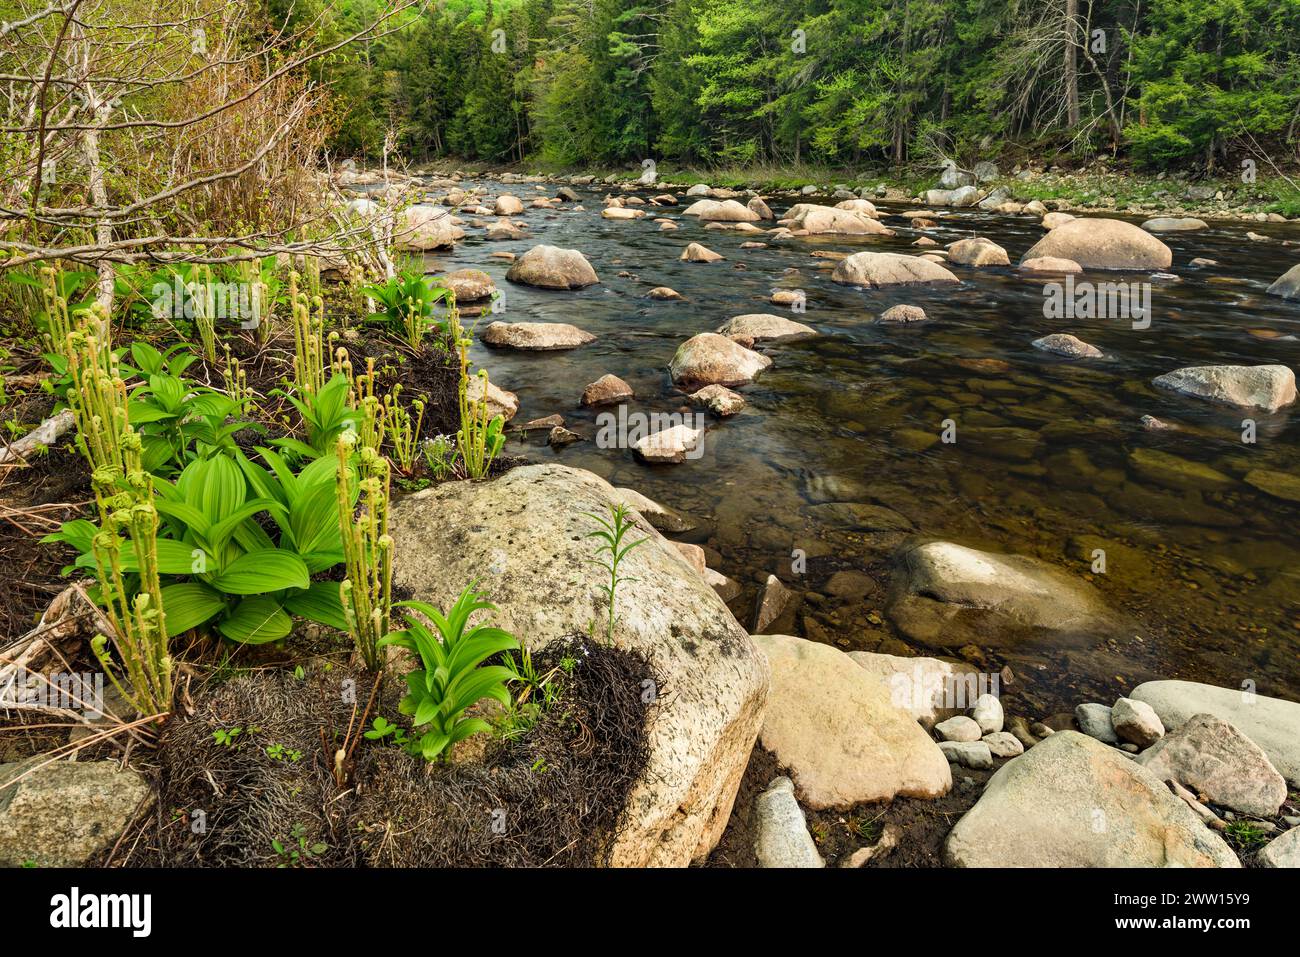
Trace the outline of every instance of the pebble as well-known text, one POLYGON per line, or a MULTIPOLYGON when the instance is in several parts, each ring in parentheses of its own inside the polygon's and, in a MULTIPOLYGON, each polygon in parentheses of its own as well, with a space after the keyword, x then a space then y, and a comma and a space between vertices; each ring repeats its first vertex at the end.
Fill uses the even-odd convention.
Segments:
POLYGON ((1024 745, 1012 733, 1004 731, 998 731, 985 735, 982 740, 988 747, 991 753, 997 757, 1012 758, 1024 753, 1024 745))
POLYGON ((978 697, 971 712, 971 717, 977 724, 984 735, 1002 731, 1004 724, 1004 711, 999 698, 986 692, 978 697))
POLYGON ((973 718, 958 715, 938 723, 934 726, 934 730, 938 733, 943 741, 948 742, 968 743, 981 741, 982 733, 979 725, 973 718))
POLYGON ((1113 727, 1111 715, 1112 709, 1108 706, 1097 703, 1085 703, 1077 706, 1075 710, 1075 718, 1081 731, 1094 738, 1108 744, 1117 744, 1119 740, 1113 727))
POLYGON ((983 741, 979 740, 972 742, 944 741, 939 743, 939 747, 950 763, 955 763, 976 770, 987 770, 993 768, 993 758, 990 746, 983 741))

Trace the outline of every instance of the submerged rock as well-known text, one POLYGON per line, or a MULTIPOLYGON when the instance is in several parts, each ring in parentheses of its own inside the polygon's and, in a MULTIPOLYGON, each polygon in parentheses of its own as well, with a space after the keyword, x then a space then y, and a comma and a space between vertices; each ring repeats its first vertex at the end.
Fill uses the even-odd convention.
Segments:
POLYGON ((1034 348, 1069 358, 1100 358, 1104 356, 1100 350, 1069 333, 1056 333, 1034 340, 1031 344, 1034 348))
POLYGON ((552 289, 578 289, 601 282, 582 252, 543 244, 531 248, 513 263, 507 273, 507 280, 523 284, 552 289))
POLYGON ((1240 867, 1238 860, 1223 839, 1205 827, 1186 804, 1172 794, 1157 777, 1117 751, 1077 732, 1063 731, 1050 736, 999 769, 988 782, 977 804, 958 821, 944 844, 944 863, 961 867, 1240 867))
POLYGON ((1168 246, 1135 225, 1120 220, 1096 218, 1074 219, 1054 228, 1022 256, 1021 263, 1038 258, 1049 257, 1073 260, 1085 269, 1126 270, 1167 269, 1172 263, 1172 253, 1168 246))
MULTIPOLYGON (((768 665, 716 593, 682 561, 676 547, 637 520, 633 536, 649 540, 627 553, 622 569, 629 581, 619 589, 614 643, 645 654, 672 694, 671 706, 652 710, 647 729, 651 763, 623 809, 625 827, 614 841, 611 863, 616 866, 683 866, 706 856, 721 836, 762 719, 768 680, 768 665)), ((470 581, 498 607, 491 623, 527 640, 534 653, 554 639, 586 632, 591 622, 604 620, 609 608, 598 577, 590 571, 591 541, 584 536, 596 526, 587 513, 604 514, 619 497, 614 488, 592 473, 556 465, 520 466, 489 482, 450 482, 404 497, 393 505, 391 531, 395 544, 394 585, 416 598, 446 609, 470 581)))
POLYGON ((1282 365, 1239 366, 1234 364, 1186 367, 1155 377, 1153 385, 1191 396, 1245 408, 1259 408, 1269 412, 1274 412, 1294 402, 1297 395, 1295 375, 1289 367, 1282 365))
POLYGON ((703 333, 690 338, 678 348, 669 366, 671 376, 675 384, 699 386, 714 384, 733 386, 748 383, 773 362, 769 358, 742 346, 727 337, 714 333, 703 333))
POLYGON ((734 339, 747 340, 751 342, 790 340, 816 335, 817 331, 811 327, 774 314, 746 314, 731 318, 716 330, 718 334, 734 339))
POLYGON ((925 312, 921 307, 909 304, 898 304, 889 308, 879 316, 877 321, 881 323, 910 323, 924 321, 928 318, 925 312))
POLYGON ((798 794, 812 808, 843 808, 867 801, 887 801, 896 796, 939 797, 951 788, 951 772, 942 752, 910 715, 892 704, 887 689, 840 651, 830 646, 786 635, 758 635, 752 639, 770 661, 772 674, 767 713, 762 724, 761 742, 792 773, 798 794))
POLYGON ((903 634, 921 643, 942 647, 958 647, 972 642, 982 647, 1010 647, 1048 633, 1056 644, 1093 643, 1118 624, 1096 589, 1078 577, 1033 558, 980 551, 949 542, 935 542, 903 549, 894 560, 896 568, 888 612, 903 634))
POLYGON ((1190 217, 1156 217, 1142 223, 1141 228, 1151 232, 1178 232, 1202 230, 1208 228, 1208 224, 1202 220, 1190 217))

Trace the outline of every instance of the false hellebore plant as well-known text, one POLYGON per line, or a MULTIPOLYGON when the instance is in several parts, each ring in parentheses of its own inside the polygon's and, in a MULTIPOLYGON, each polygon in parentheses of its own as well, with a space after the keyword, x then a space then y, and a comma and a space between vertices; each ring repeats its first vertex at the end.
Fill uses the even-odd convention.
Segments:
MULTIPOLYGON (((223 456, 189 462, 174 483, 156 480, 156 509, 163 519, 157 539, 157 571, 165 583, 160 592, 172 636, 206 624, 236 642, 258 644, 285 638, 292 626, 291 613, 342 629, 346 628, 336 582, 312 582, 309 577, 343 561, 336 497, 334 463, 330 458, 317 459, 295 474, 273 450, 258 449, 271 470, 264 469, 240 454, 237 459, 223 456), (256 518, 268 514, 276 532, 275 538, 256 518)), ((97 528, 86 520, 67 523, 52 539, 68 542, 81 552, 75 567, 95 567, 91 545, 97 528)), ((123 572, 138 573, 130 554, 122 554, 123 572)))

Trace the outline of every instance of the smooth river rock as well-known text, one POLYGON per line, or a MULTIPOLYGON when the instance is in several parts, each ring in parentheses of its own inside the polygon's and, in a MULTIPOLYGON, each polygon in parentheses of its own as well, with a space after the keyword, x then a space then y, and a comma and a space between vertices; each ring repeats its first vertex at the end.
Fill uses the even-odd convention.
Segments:
POLYGON ((1259 408, 1272 413, 1295 402, 1297 395, 1295 374, 1289 367, 1277 364, 1253 366, 1223 365, 1185 367, 1156 377, 1153 381, 1154 385, 1191 396, 1244 408, 1259 408))
POLYGON ((774 314, 746 314, 732 317, 716 330, 719 335, 755 342, 789 340, 816 335, 817 331, 809 326, 774 314))
MULTIPOLYGON (((633 536, 649 540, 627 553, 622 570, 629 580, 619 589, 614 644, 643 652, 671 691, 671 703, 651 711, 648 728, 649 768, 630 794, 624 813, 625 828, 612 846, 612 863, 617 866, 683 866, 706 856, 721 836, 762 720, 768 685, 768 665, 720 598, 682 559, 676 547, 636 518, 633 536)), ((491 623, 527 640, 534 652, 556 638, 581 633, 607 616, 608 603, 588 562, 593 552, 587 535, 596 525, 586 513, 605 514, 620 494, 596 474, 557 465, 519 466, 490 482, 454 481, 404 497, 393 506, 391 530, 395 545, 394 585, 414 597, 446 609, 471 581, 498 607, 491 623)))
POLYGON ((1167 269, 1172 264, 1172 252, 1163 242, 1135 225, 1120 220, 1097 218, 1083 218, 1064 223, 1051 230, 1022 256, 1021 263, 1038 258, 1049 257, 1073 260, 1085 269, 1129 270, 1167 269))
POLYGON ((1007 763, 990 778, 979 801, 956 824, 943 846, 945 864, 962 867, 1240 867, 1236 856, 1222 838, 1204 826, 1187 805, 1150 772, 1116 750, 1077 732, 1062 730, 1007 763))
POLYGON ((548 351, 572 349, 596 340, 595 336, 567 323, 526 322, 518 323, 506 323, 497 321, 489 324, 479 335, 480 340, 488 346, 533 351, 548 351))
POLYGON ((975 267, 1009 265, 1009 259, 1006 250, 989 239, 982 237, 977 237, 959 240, 948 247, 948 262, 975 267))
POLYGON ((696 387, 713 384, 732 386, 748 383, 773 363, 770 358, 740 345, 725 336, 714 333, 703 333, 690 338, 679 346, 670 363, 669 370, 675 385, 696 387))
POLYGON ((510 281, 542 288, 566 290, 580 289, 600 282, 599 278, 583 254, 577 250, 561 248, 544 244, 533 247, 512 263, 505 278, 510 281))
POLYGON ((943 266, 921 257, 892 253, 859 252, 848 257, 837 264, 832 274, 832 280, 840 284, 861 286, 869 288, 902 285, 945 283, 955 284, 961 282, 956 276, 943 266))
POLYGON ((844 808, 867 801, 886 801, 898 796, 933 798, 946 793, 952 785, 948 762, 938 746, 907 712, 895 707, 881 682, 854 663, 846 654, 830 646, 787 635, 758 635, 752 639, 772 664, 771 688, 760 740, 792 774, 801 801, 812 808, 844 808))

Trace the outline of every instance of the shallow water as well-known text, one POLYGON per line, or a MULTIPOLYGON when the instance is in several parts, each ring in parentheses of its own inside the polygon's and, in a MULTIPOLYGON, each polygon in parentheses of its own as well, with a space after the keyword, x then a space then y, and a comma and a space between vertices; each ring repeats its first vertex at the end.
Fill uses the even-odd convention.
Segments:
MULTIPOLYGON (((794 626, 801 634, 851 649, 904 651, 885 614, 891 554, 906 533, 848 531, 822 503, 841 500, 884 505, 909 518, 919 536, 1040 557, 1086 577, 1135 622, 1132 637, 1083 652, 1041 645, 988 652, 989 668, 1010 663, 1029 702, 1043 709, 1073 704, 1080 689, 1114 696, 1148 677, 1179 677, 1234 686, 1250 681, 1260 693, 1300 700, 1300 504, 1273 498, 1239 481, 1250 468, 1298 471, 1297 411, 1257 415, 1258 441, 1241 442, 1242 413, 1157 390, 1151 377, 1181 366, 1206 363, 1300 363, 1300 305, 1264 295, 1264 288, 1300 258, 1300 247, 1248 241, 1246 231, 1300 240, 1297 227, 1221 222, 1198 234, 1166 234, 1179 280, 1152 279, 1150 328, 1137 331, 1126 319, 1045 319, 1041 283, 1012 269, 955 267, 961 287, 860 290, 830 282, 834 261, 811 257, 812 251, 907 251, 918 233, 887 215, 907 206, 877 204, 897 237, 803 239, 753 251, 738 246, 757 235, 705 229, 676 210, 648 209, 642 221, 603 221, 599 192, 581 191, 585 212, 527 210, 528 240, 490 243, 466 223, 467 238, 451 254, 428 256, 430 271, 481 267, 505 293, 503 321, 570 322, 598 336, 597 342, 569 352, 523 353, 475 346, 475 358, 522 401, 515 425, 556 412, 589 439, 596 434, 596 413, 578 406, 583 386, 608 372, 624 378, 637 392, 628 408, 647 412, 685 409, 665 370, 679 343, 738 314, 771 311, 811 325, 822 334, 813 339, 762 347, 775 364, 742 392, 749 406, 736 418, 710 422, 703 458, 675 466, 643 466, 628 449, 600 449, 590 440, 554 452, 539 431, 508 451, 591 470, 690 515, 700 526, 682 537, 708 548, 710 564, 745 586, 732 608, 748 626, 759 585, 770 572, 807 594, 794 626), (551 292, 504 282, 509 262, 488 258, 495 249, 522 253, 538 241, 581 250, 603 282, 578 292, 551 292), (1210 465, 1237 480, 1226 493, 1169 488, 1136 471, 1128 456, 1146 447, 1210 465), (1105 351, 1107 359, 1070 362, 1030 348, 1038 336, 1069 331, 1105 351), (863 570, 875 581, 845 599, 822 592, 830 573, 845 569, 863 570), (922 305, 931 321, 904 327, 874 324, 876 315, 900 301, 922 305), (778 285, 806 290, 808 310, 801 316, 766 302, 778 285), (728 257, 716 264, 681 263, 677 256, 694 240, 728 257), (1181 426, 1179 431, 1148 433, 1138 420, 1146 412, 1181 426), (678 290, 686 302, 652 302, 645 293, 662 284, 678 290), (956 443, 933 442, 948 418, 957 423, 956 443), (1107 551, 1106 573, 1090 572, 1094 547, 1107 551), (804 575, 790 570, 794 548, 809 556, 804 575), (676 219, 680 229, 661 233, 654 216, 676 219), (1188 269, 1195 256, 1216 259, 1218 267, 1188 269)), ((1006 248, 1013 264, 1043 233, 1035 219, 953 210, 925 234, 944 244, 978 231, 1006 248)), ((543 195, 531 186, 488 184, 488 194, 543 195)), ((794 201, 768 200, 778 216, 794 201)), ((1150 278, 1087 273, 1083 279, 1150 278)))

